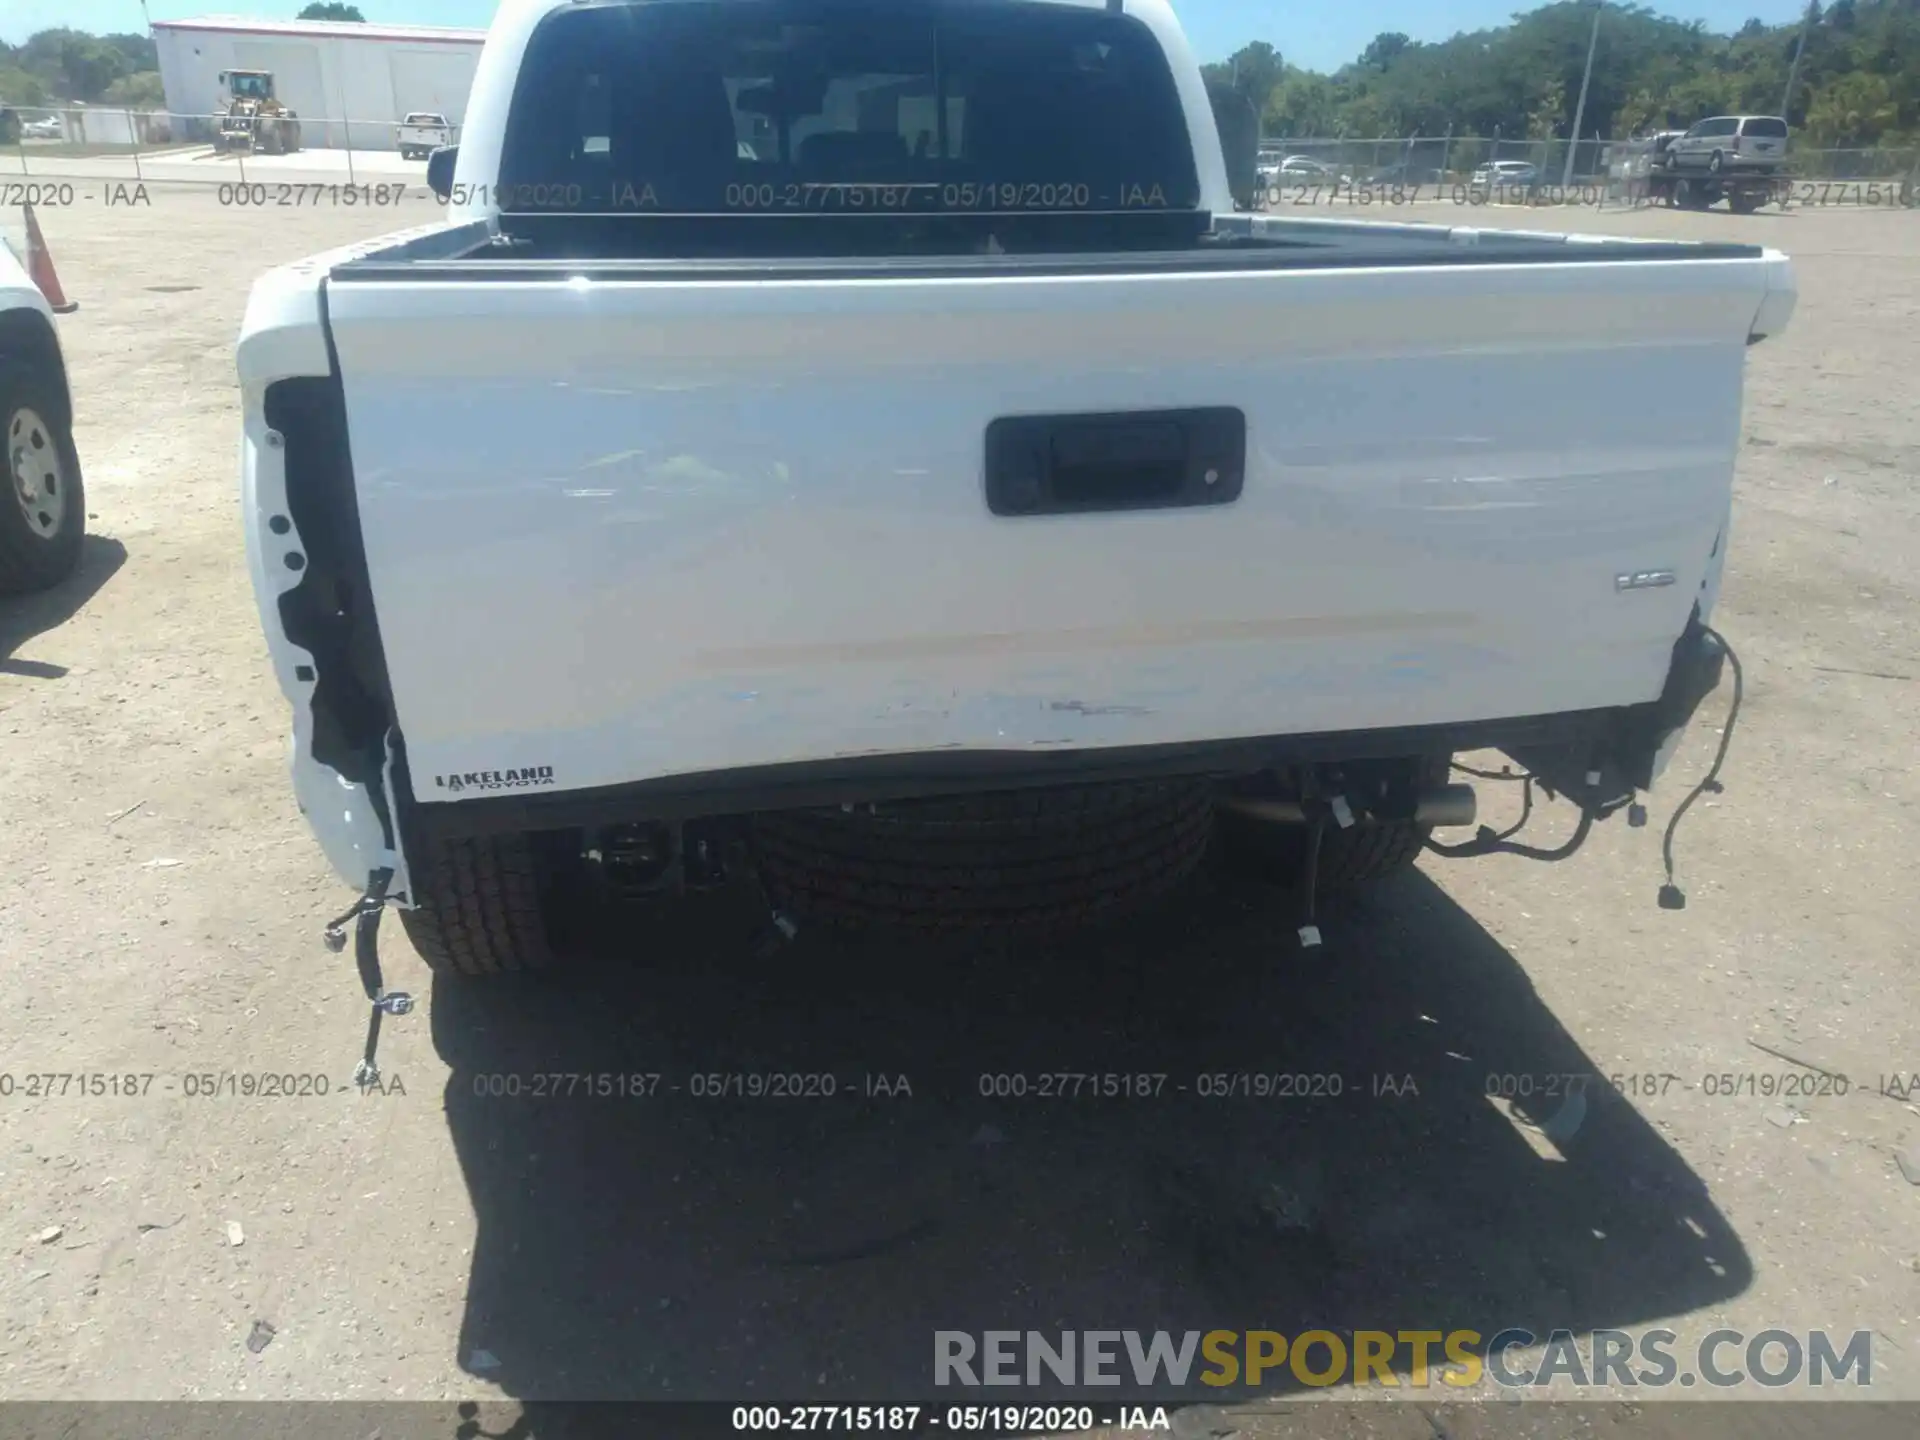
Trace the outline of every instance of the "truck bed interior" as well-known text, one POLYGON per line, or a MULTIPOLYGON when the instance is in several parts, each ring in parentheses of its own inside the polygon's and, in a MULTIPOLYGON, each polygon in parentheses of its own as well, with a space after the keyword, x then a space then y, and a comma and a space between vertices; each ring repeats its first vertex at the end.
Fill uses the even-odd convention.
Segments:
POLYGON ((516 279, 858 278, 883 276, 1253 270, 1725 260, 1758 258, 1763 247, 1748 244, 1643 241, 1385 222, 1347 222, 1188 211, 1179 213, 828 217, 744 217, 733 215, 565 215, 508 213, 410 239, 335 267, 334 278, 351 281, 516 279))

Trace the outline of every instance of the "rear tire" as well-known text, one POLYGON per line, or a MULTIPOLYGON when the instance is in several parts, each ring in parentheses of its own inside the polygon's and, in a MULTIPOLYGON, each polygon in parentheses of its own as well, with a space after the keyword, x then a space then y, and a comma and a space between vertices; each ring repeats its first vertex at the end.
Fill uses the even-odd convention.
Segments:
POLYGON ((1407 820, 1353 826, 1344 830, 1332 830, 1323 836, 1317 878, 1319 886, 1340 891, 1376 882, 1413 867, 1433 829, 1407 820))
POLYGON ((1730 207, 1733 213, 1742 215, 1754 213, 1765 201, 1762 195, 1750 192, 1736 192, 1729 197, 1730 207))
POLYGON ((423 842, 409 856, 414 908, 400 910, 402 924, 422 959, 436 972, 466 977, 542 969, 554 962, 543 911, 544 885, 533 849, 524 834, 423 842))
POLYGON ((1089 785, 922 800, 853 811, 815 810, 761 814, 753 820, 753 847, 770 899, 789 916, 834 927, 1045 934, 1070 930, 1135 908, 1170 892, 1198 866, 1210 836, 1212 809, 1208 788, 1194 781, 1157 781, 1089 785))
POLYGON ((74 572, 81 556, 86 515, 84 488, 77 454, 72 440, 64 388, 40 369, 17 360, 0 359, 0 594, 18 594, 50 588, 74 572))

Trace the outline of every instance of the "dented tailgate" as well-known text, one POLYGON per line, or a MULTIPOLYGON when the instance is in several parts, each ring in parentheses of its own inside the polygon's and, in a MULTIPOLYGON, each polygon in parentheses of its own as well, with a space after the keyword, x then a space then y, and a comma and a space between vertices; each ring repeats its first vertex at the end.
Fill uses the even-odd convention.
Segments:
POLYGON ((1628 256, 1604 263, 1214 270, 828 278, 449 278, 328 281, 325 307, 343 386, 367 568, 416 796, 457 801, 510 789, 574 790, 710 770, 886 753, 1116 746, 1457 722, 1633 703, 1656 697, 1690 607, 1716 580, 1739 428, 1748 337, 1782 321, 1778 258, 1669 260, 1628 256), (996 513, 988 494, 988 432, 997 420, 1182 411, 1239 412, 1244 469, 1228 502, 1058 513, 996 513))

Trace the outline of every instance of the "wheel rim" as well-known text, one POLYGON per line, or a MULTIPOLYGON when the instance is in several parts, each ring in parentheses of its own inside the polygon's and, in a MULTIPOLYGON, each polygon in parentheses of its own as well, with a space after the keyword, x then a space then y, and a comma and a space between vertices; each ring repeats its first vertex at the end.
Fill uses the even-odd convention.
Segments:
POLYGON ((23 407, 12 412, 6 431, 12 491, 32 533, 48 541, 57 536, 63 526, 67 481, 52 430, 34 409, 23 407))

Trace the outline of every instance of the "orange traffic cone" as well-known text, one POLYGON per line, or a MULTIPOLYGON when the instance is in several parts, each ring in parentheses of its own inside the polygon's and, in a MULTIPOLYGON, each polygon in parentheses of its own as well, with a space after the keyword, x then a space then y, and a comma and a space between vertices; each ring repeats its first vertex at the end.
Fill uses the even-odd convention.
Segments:
POLYGON ((55 313, 68 314, 78 309, 78 303, 67 300, 62 289, 48 249, 31 204, 23 203, 28 245, 27 267, 31 278, 55 313))

